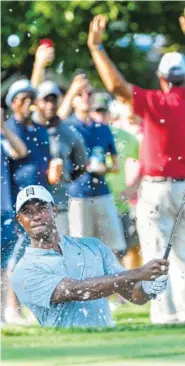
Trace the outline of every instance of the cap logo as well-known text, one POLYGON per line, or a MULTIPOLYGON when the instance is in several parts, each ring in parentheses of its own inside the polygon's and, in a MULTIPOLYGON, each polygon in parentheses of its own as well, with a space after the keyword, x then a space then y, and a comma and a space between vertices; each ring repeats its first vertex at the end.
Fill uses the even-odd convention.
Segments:
POLYGON ((32 187, 30 187, 26 189, 26 196, 28 197, 30 195, 35 195, 34 190, 34 188, 32 187))

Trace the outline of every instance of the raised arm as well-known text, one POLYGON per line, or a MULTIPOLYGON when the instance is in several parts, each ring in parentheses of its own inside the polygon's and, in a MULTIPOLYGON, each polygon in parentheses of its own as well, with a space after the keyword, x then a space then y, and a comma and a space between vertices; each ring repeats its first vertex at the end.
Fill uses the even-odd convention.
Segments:
POLYGON ((103 15, 99 15, 94 17, 94 18, 90 24, 88 40, 88 46, 95 64, 98 72, 104 84, 109 92, 114 94, 119 97, 132 103, 132 85, 124 78, 110 59, 104 49, 103 44, 102 46, 103 33, 106 27, 106 19, 103 15))
POLYGON ((44 82, 44 74, 46 66, 50 65, 53 62, 54 58, 54 49, 53 47, 49 47, 45 45, 42 45, 38 47, 38 48, 35 55, 35 61, 33 67, 31 78, 31 80, 32 86, 36 88, 43 80, 44 82))
POLYGON ((76 76, 75 76, 66 94, 63 99, 61 104, 58 109, 57 113, 59 117, 63 120, 67 119, 69 116, 71 112, 73 100, 75 96, 76 96, 86 87, 87 87, 89 82, 88 81, 85 75, 81 74, 76 76))
POLYGON ((144 292, 140 285, 136 290, 132 291, 136 282, 144 280, 149 282, 152 278, 156 278, 168 272, 168 267, 169 263, 165 260, 153 260, 143 266, 134 270, 124 271, 118 274, 91 278, 79 281, 77 280, 66 278, 61 281, 57 286, 54 291, 51 298, 51 303, 55 304, 68 301, 86 301, 100 298, 107 297, 115 293, 119 293, 125 297, 129 300, 135 303, 141 303, 141 301, 145 302, 149 300, 149 296, 144 292), (161 266, 165 266, 165 271, 161 270, 161 266))
POLYGON ((4 122, 4 112, 2 108, 1 109, 1 115, 0 128, 2 135, 6 138, 5 149, 7 150, 7 154, 13 158, 17 159, 26 157, 28 153, 27 148, 23 141, 12 131, 7 128, 4 122))
POLYGON ((179 17, 180 26, 182 31, 184 34, 185 36, 185 7, 184 10, 184 14, 183 15, 179 17))

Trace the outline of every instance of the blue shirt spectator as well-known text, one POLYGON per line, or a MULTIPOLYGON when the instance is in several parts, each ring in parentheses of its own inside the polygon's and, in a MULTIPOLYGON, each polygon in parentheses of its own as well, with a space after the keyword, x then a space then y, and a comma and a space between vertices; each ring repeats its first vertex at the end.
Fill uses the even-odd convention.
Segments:
POLYGON ((34 123, 27 125, 23 124, 16 120, 14 116, 11 116, 7 122, 9 129, 16 133, 23 141, 26 145, 28 150, 28 154, 26 158, 15 160, 11 160, 10 164, 11 170, 11 174, 13 193, 13 201, 14 203, 18 191, 24 187, 29 184, 39 184, 47 186, 47 176, 46 172, 48 168, 48 163, 50 158, 48 136, 47 132, 44 127, 41 126, 34 123))
MULTIPOLYGON (((74 114, 66 121, 73 129, 73 127, 82 135, 90 158, 93 153, 94 149, 101 148, 103 160, 104 163, 106 154, 116 155, 117 153, 115 145, 113 136, 110 129, 107 125, 96 123, 91 120, 88 124, 81 121, 74 114)), ((105 180, 104 176, 97 175, 93 173, 85 173, 77 179, 72 183, 70 185, 68 189, 69 195, 72 197, 91 197, 105 195, 110 193, 108 186, 105 180)))
POLYGON ((1 137, 1 193, 2 191, 1 198, 1 270, 7 270, 8 261, 11 256, 12 255, 16 238, 15 231, 15 224, 14 220, 13 209, 11 189, 10 179, 9 162, 8 156, 6 154, 3 145, 5 140, 2 134, 1 137))
POLYGON ((9 90, 6 98, 6 102, 13 112, 12 116, 8 119, 7 124, 8 128, 21 138, 26 145, 29 154, 23 158, 15 160, 11 159, 10 164, 13 204, 15 203, 15 199, 18 191, 28 184, 41 184, 45 186, 47 185, 47 171, 50 154, 49 153, 49 145, 47 133, 44 128, 33 123, 31 116, 31 107, 34 102, 36 93, 29 80, 23 79, 12 84, 9 90))
POLYGON ((12 211, 13 207, 12 203, 11 186, 10 175, 9 164, 9 160, 5 152, 4 145, 5 139, 2 134, 1 137, 0 141, 1 145, 1 193, 2 191, 1 198, 1 212, 4 213, 8 213, 12 211))

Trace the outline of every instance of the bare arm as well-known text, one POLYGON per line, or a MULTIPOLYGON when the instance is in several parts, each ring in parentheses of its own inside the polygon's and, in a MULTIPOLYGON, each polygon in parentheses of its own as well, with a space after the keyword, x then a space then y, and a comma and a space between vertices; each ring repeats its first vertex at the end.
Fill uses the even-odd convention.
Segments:
POLYGON ((71 112, 73 101, 74 97, 78 95, 81 91, 84 88, 88 85, 88 81, 85 76, 86 75, 81 74, 79 75, 77 75, 73 80, 66 94, 63 99, 61 104, 58 109, 57 113, 59 117, 63 120, 67 119, 69 116, 71 112))
POLYGON ((94 17, 93 21, 90 24, 89 34, 88 39, 88 46, 90 50, 92 57, 97 69, 100 76, 104 84, 109 92, 114 94, 118 97, 120 97, 126 101, 132 102, 132 85, 127 82, 125 78, 124 78, 110 59, 104 49, 101 49, 102 39, 103 33, 105 29, 106 25, 106 20, 104 16, 100 15, 94 17))
POLYGON ((120 295, 130 302, 135 304, 138 305, 142 305, 149 301, 151 298, 149 295, 144 292, 141 281, 136 281, 138 282, 128 282, 127 285, 126 289, 122 289, 119 292, 120 295))
POLYGON ((9 150, 8 152, 11 157, 16 158, 22 158, 26 157, 28 152, 27 149, 27 148, 23 141, 12 131, 7 128, 4 123, 4 112, 2 108, 1 110, 1 132, 6 138, 9 144, 8 149, 9 150))
POLYGON ((184 14, 181 16, 180 16, 179 20, 181 29, 185 36, 185 7, 184 9, 184 14))
MULTIPOLYGON (((96 277, 79 281, 77 280, 66 278, 60 282, 54 291, 51 299, 51 303, 57 303, 69 301, 86 301, 100 298, 107 297, 115 293, 119 293, 126 297, 130 298, 130 294, 132 283, 139 281, 145 280, 149 281, 152 277, 155 278, 162 274, 167 273, 168 269, 168 261, 164 260, 153 260, 141 267, 134 270, 124 271, 119 274, 115 275, 108 275, 100 277, 96 277), (165 272, 160 269, 163 264, 167 267, 165 272)), ((131 298, 130 301, 141 301, 142 297, 142 292, 137 293, 139 290, 135 289, 133 293, 134 298, 131 298)))
POLYGON ((42 45, 38 47, 38 48, 35 55, 35 61, 33 67, 31 78, 31 80, 32 86, 36 88, 43 80, 44 82, 44 74, 46 66, 52 63, 54 59, 54 48, 52 47, 47 47, 46 45, 42 45))

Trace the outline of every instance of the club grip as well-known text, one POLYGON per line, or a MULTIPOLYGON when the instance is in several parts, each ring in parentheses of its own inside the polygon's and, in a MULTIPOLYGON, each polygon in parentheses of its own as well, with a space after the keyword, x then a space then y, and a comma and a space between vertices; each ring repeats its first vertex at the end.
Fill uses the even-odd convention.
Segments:
POLYGON ((170 253, 170 252, 172 245, 168 245, 166 249, 164 254, 163 259, 167 259, 170 253))

